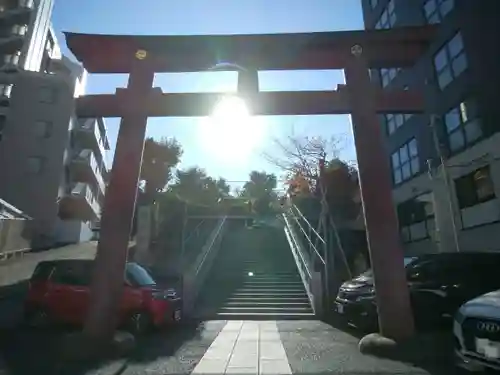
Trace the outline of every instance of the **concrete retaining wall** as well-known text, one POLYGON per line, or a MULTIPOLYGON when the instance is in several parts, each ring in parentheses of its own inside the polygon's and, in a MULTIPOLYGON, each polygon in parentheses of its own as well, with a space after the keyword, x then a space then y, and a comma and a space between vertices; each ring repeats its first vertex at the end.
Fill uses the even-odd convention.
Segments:
POLYGON ((31 249, 31 220, 23 219, 0 219, 0 261, 19 255, 31 249))

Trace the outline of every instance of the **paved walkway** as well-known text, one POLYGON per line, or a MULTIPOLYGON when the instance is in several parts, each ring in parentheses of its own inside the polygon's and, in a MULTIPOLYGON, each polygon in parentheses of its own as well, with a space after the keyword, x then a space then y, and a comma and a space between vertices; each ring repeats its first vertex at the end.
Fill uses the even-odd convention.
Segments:
POLYGON ((311 375, 358 375, 362 374, 381 375, 456 375, 456 370, 446 361, 419 363, 408 363, 362 355, 357 348, 358 337, 318 321, 208 321, 199 323, 187 323, 174 329, 156 333, 139 338, 136 349, 128 358, 108 361, 104 363, 75 368, 71 366, 55 374, 54 363, 60 358, 58 342, 24 331, 4 335, 0 334, 0 356, 4 356, 3 374, 0 357, 0 374, 17 375, 31 375, 35 373, 66 375, 172 375, 230 374, 235 375, 251 374, 280 375, 298 374, 311 375))
POLYGON ((191 374, 280 374, 284 375, 292 373, 288 361, 285 351, 281 341, 276 322, 272 321, 259 322, 251 321, 229 321, 211 345, 191 374))
POLYGON ((414 363, 407 363, 360 354, 358 348, 358 338, 347 332, 340 330, 320 321, 228 321, 190 374, 226 374, 230 375, 251 374, 267 375, 312 374, 316 375, 337 374, 394 374, 417 375, 433 374, 446 375, 455 373, 449 363, 414 363))

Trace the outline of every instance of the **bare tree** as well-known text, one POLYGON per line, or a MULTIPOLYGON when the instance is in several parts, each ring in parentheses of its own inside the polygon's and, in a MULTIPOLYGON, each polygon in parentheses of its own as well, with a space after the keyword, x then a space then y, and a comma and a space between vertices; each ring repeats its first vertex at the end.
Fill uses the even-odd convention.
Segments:
POLYGON ((284 138, 274 138, 272 141, 272 152, 264 152, 262 156, 268 162, 282 171, 286 180, 289 180, 299 175, 305 178, 311 187, 315 186, 319 172, 319 160, 323 159, 328 160, 338 159, 346 141, 344 137, 334 136, 328 138, 320 137, 310 137, 295 134, 292 129, 292 133, 284 138))
POLYGON ((273 139, 273 153, 264 153, 263 157, 270 163, 284 172, 288 181, 294 180, 295 185, 298 177, 306 180, 308 185, 304 190, 304 187, 298 189, 301 196, 304 192, 312 193, 316 188, 319 177, 319 160, 325 160, 324 184, 318 185, 321 198, 321 216, 325 219, 320 222, 323 233, 328 232, 333 229, 334 239, 337 243, 341 257, 348 275, 352 278, 352 272, 339 235, 333 213, 338 211, 339 215, 346 219, 353 203, 353 194, 357 189, 357 179, 352 178, 358 175, 354 163, 343 161, 339 157, 345 143, 346 139, 338 136, 333 136, 329 138, 300 136, 292 133, 283 140, 277 138, 273 139))

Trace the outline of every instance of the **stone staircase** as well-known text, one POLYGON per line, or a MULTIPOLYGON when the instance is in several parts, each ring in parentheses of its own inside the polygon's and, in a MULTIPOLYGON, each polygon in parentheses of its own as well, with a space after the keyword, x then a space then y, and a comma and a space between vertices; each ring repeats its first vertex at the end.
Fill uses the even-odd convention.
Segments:
POLYGON ((206 285, 199 295, 197 310, 203 319, 309 319, 315 316, 296 267, 295 262, 285 237, 283 229, 269 226, 250 229, 233 222, 223 241, 222 247, 215 261, 206 285))

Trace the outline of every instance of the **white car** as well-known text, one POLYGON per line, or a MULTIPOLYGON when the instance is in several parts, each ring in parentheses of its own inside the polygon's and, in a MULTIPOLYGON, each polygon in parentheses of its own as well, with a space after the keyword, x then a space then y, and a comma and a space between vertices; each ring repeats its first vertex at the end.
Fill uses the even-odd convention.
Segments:
POLYGON ((455 317, 453 328, 455 339, 455 352, 458 366, 471 371, 482 371, 489 369, 500 370, 500 289, 483 295, 467 302, 459 309, 455 317))

